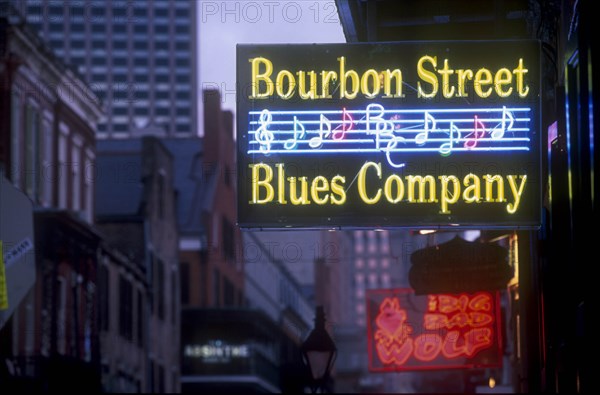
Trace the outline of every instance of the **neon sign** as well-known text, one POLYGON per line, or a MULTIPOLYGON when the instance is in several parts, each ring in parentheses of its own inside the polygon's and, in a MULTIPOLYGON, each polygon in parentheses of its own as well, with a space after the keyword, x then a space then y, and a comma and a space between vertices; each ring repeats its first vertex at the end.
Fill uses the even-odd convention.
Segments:
POLYGON ((529 41, 499 42, 449 42, 334 45, 238 45, 238 200, 238 223, 243 227, 279 228, 288 227, 431 227, 469 226, 486 227, 535 227, 539 225, 541 208, 539 101, 539 43, 529 41))
POLYGON ((487 292, 453 295, 444 294, 415 296, 409 288, 395 290, 372 290, 367 293, 368 308, 369 366, 371 371, 421 370, 472 367, 484 367, 499 366, 501 359, 501 349, 499 307, 498 295, 487 292))

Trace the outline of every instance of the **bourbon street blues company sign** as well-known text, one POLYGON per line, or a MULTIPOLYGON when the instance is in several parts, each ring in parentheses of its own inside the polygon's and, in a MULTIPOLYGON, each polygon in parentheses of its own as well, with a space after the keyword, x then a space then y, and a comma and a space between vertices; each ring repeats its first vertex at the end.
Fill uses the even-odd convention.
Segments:
POLYGON ((239 45, 237 50, 238 105, 237 110, 238 207, 239 225, 246 228, 321 227, 537 227, 540 220, 540 49, 537 41, 474 41, 470 42, 429 42, 322 45, 239 45))

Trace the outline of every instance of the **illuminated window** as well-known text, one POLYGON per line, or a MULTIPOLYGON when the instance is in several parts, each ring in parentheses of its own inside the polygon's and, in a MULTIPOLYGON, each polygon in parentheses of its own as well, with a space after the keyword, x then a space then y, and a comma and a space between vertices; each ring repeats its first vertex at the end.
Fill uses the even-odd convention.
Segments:
POLYGON ((382 232, 377 232, 379 233, 380 243, 380 250, 384 253, 388 253, 389 251, 389 239, 387 230, 382 232))
POLYGON ((365 275, 361 273, 356 273, 355 276, 356 287, 359 288, 364 288, 365 276, 365 275))
POLYGON ((384 258, 381 260, 381 264, 382 268, 388 268, 390 265, 390 260, 388 258, 384 258))
POLYGON ((365 294, 365 293, 364 289, 360 288, 357 288, 356 291, 356 297, 357 299, 364 298, 365 294))
POLYGON ((391 287, 391 279, 389 274, 387 273, 385 273, 381 275, 381 280, 382 286, 383 288, 387 288, 391 287))
POLYGON ((366 234, 368 234, 368 252, 372 253, 376 252, 376 242, 375 233, 374 231, 370 231, 366 234))
POLYGON ((355 246, 355 250, 358 254, 359 253, 363 252, 364 248, 363 239, 363 231, 356 231, 354 232, 355 246))
POLYGON ((359 269, 364 267, 364 260, 360 258, 359 258, 355 260, 355 264, 356 268, 360 268, 359 269))
POLYGON ((369 268, 376 268, 377 266, 377 260, 374 258, 370 258, 369 261, 369 268))
POLYGON ((360 314, 361 314, 365 312, 365 308, 364 303, 360 302, 356 305, 356 312, 360 314))
POLYGON ((372 288, 376 288, 377 286, 377 274, 373 273, 369 274, 369 287, 372 288))

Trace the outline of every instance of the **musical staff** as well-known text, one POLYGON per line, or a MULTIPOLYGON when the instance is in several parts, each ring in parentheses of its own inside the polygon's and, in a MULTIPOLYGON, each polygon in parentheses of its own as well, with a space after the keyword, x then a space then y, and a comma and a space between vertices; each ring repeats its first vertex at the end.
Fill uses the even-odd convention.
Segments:
POLYGON ((248 154, 263 155, 276 154, 280 155, 307 154, 384 153, 389 164, 394 167, 402 167, 402 153, 415 154, 437 152, 443 156, 468 152, 493 152, 529 151, 531 142, 530 117, 532 109, 525 107, 434 109, 387 109, 379 104, 370 104, 365 109, 310 111, 253 111, 249 112, 248 154))

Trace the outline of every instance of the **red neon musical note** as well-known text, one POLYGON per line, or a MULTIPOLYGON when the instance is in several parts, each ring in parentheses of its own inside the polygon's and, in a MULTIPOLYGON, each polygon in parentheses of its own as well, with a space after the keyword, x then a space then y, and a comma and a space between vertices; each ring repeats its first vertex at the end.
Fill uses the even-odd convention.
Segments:
POLYGON ((486 131, 485 125, 481 122, 475 114, 474 119, 474 126, 473 133, 471 133, 466 137, 471 136, 474 137, 467 138, 465 142, 464 147, 468 149, 472 149, 476 147, 478 143, 478 140, 484 136, 486 131))
POLYGON ((340 140, 344 139, 346 132, 352 130, 353 126, 353 119, 351 115, 346 111, 346 108, 343 108, 342 117, 342 124, 334 129, 332 136, 333 140, 340 140), (341 125, 341 131, 339 130, 341 125))

